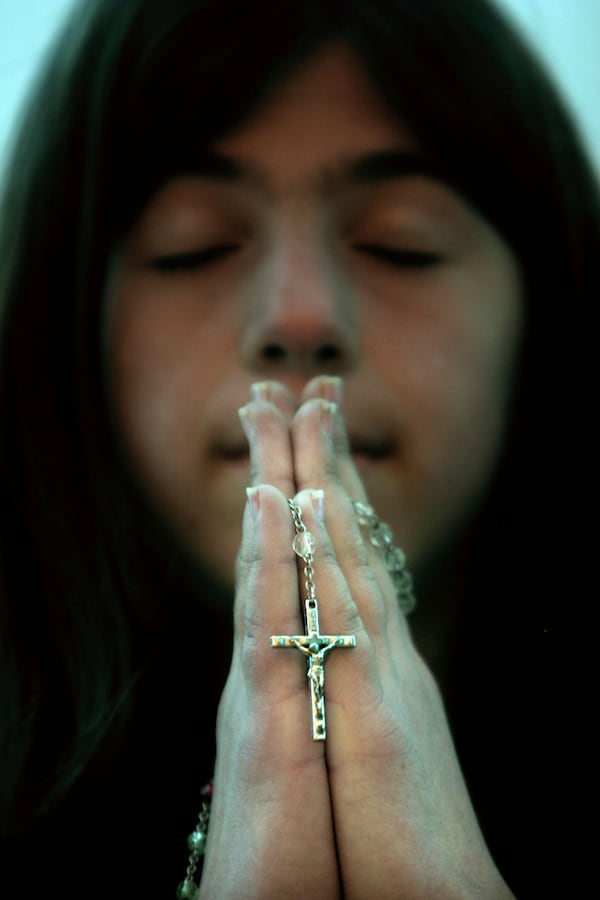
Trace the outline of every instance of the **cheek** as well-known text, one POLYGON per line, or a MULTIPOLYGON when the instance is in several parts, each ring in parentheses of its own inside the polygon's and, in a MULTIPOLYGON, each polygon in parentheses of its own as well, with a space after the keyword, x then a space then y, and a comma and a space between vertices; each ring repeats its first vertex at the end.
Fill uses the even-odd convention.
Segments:
POLYGON ((109 370, 115 409, 122 434, 129 448, 135 451, 136 458, 143 454, 145 447, 149 453, 172 432, 175 398, 184 394, 180 383, 185 377, 185 360, 190 353, 182 343, 181 323, 173 322, 172 316, 166 317, 150 305, 144 306, 124 291, 114 299, 114 313, 109 332, 109 370))
POLYGON ((116 287, 109 303, 110 315, 107 329, 110 376, 117 409, 122 409, 125 429, 129 430, 136 417, 157 414, 161 421, 170 413, 174 421, 185 422, 188 417, 181 414, 188 408, 198 404, 218 377, 223 362, 233 351, 235 341, 229 313, 218 314, 219 307, 200 302, 197 292, 190 290, 153 290, 151 281, 147 289, 143 280, 135 279, 131 285, 126 277, 116 287))
MULTIPOLYGON (((394 385, 400 408, 415 424, 415 434, 439 436, 447 432, 446 450, 452 434, 463 434, 464 438, 470 430, 489 430, 494 422, 504 418, 517 359, 520 330, 518 316, 489 316, 486 312, 494 301, 490 296, 482 309, 477 308, 478 300, 462 293, 452 304, 452 297, 446 294, 443 305, 415 311, 399 310, 393 321, 381 323, 376 332, 371 331, 370 356, 385 373, 386 380, 394 385)), ((510 306, 516 305, 516 299, 510 294, 510 306)), ((500 297, 500 303, 505 304, 508 298, 500 297)))
POLYGON ((503 267, 499 270, 459 273, 452 279, 445 279, 438 292, 431 290, 396 307, 393 315, 370 324, 369 337, 371 365, 377 368, 393 399, 401 445, 396 474, 396 504, 399 534, 404 533, 415 565, 429 557, 433 549, 447 542, 477 507, 493 475, 504 442, 522 331, 522 302, 520 284, 514 267, 503 267))
POLYGON ((133 288, 124 278, 116 287, 108 304, 107 341, 108 374, 116 421, 127 454, 142 481, 168 512, 180 507, 199 468, 198 459, 203 413, 219 370, 227 356, 231 329, 219 329, 198 314, 198 305, 194 298, 154 296, 137 282, 133 288))
POLYGON ((489 264, 471 273, 456 277, 451 298, 457 301, 451 308, 457 310, 456 316, 447 316, 438 332, 439 364, 430 388, 434 416, 444 424, 448 437, 448 445, 461 468, 473 467, 473 478, 486 477, 500 452, 508 419, 523 327, 523 301, 520 280, 515 267, 507 261, 502 266, 489 264))

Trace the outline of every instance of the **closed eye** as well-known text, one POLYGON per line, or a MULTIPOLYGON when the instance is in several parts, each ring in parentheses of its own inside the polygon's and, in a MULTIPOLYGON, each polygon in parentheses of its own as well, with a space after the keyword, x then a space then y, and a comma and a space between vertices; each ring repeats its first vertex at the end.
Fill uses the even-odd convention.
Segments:
POLYGON ((442 261, 442 257, 438 254, 430 252, 395 248, 382 245, 367 243, 358 243, 353 245, 354 249, 381 261, 397 267, 416 268, 425 268, 434 266, 438 264, 442 261))
POLYGON ((192 251, 155 257, 152 261, 153 268, 160 272, 170 272, 192 270, 198 269, 216 262, 240 249, 237 244, 220 244, 192 251))

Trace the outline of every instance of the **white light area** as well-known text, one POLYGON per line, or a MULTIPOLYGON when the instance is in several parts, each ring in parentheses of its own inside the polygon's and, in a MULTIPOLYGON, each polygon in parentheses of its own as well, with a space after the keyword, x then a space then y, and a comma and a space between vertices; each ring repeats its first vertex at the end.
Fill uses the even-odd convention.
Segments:
MULTIPOLYGON (((496 0, 523 30, 550 68, 577 120, 583 139, 600 174, 600 0, 496 0)), ((74 0, 0 0, 0 170, 4 163, 12 130, 33 75, 44 51, 65 14, 74 4, 74 0)))
POLYGON ((0 0, 0 170, 4 164, 12 131, 31 82, 46 48, 69 10, 74 6, 74 0, 0 0))
POLYGON ((527 39, 541 57, 573 114, 581 136, 598 174, 600 175, 600 0, 496 0, 516 25, 521 28, 527 39))

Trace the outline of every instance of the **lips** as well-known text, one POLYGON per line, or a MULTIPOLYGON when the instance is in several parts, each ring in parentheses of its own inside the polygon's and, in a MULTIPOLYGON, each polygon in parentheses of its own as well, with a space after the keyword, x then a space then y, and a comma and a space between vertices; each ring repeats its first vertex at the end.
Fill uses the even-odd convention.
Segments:
POLYGON ((349 438, 350 449, 353 456, 358 456, 373 460, 381 460, 391 455, 394 449, 394 443, 390 437, 384 436, 379 438, 373 435, 363 436, 350 433, 349 438))
POLYGON ((228 441, 216 442, 214 449, 214 454, 226 461, 237 462, 249 458, 249 448, 245 437, 243 441, 236 442, 228 441))
MULTIPOLYGON (((355 434, 351 432, 349 436, 350 449, 352 456, 373 461, 383 460, 394 452, 394 442, 390 436, 378 436, 374 434, 355 434)), ((224 438, 216 443, 214 449, 215 455, 226 461, 235 462, 246 460, 250 454, 246 437, 229 436, 224 438)))

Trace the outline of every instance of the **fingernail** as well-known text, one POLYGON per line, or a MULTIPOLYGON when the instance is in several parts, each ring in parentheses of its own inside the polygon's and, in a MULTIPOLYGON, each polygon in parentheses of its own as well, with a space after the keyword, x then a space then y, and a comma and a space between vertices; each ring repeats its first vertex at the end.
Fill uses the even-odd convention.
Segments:
POLYGON ((247 503, 252 516, 253 521, 256 522, 258 517, 260 505, 260 489, 257 487, 246 487, 247 499, 247 503))
POLYGON ((321 395, 324 399, 334 403, 340 405, 342 398, 343 383, 341 378, 336 376, 323 376, 321 384, 321 395))
POLYGON ((338 407, 337 404, 324 400, 323 399, 321 407, 321 425, 326 434, 330 437, 333 435, 334 425, 338 407))
POLYGON ((313 507, 319 520, 323 524, 324 522, 324 491, 321 489, 313 489, 310 494, 313 507))
POLYGON ((251 441, 255 433, 255 427, 251 413, 249 408, 249 404, 248 404, 238 409, 238 415, 245 434, 249 442, 251 441))
POLYGON ((266 381, 252 383, 251 390, 251 395, 252 399, 267 402, 272 402, 272 391, 270 382, 266 381))

